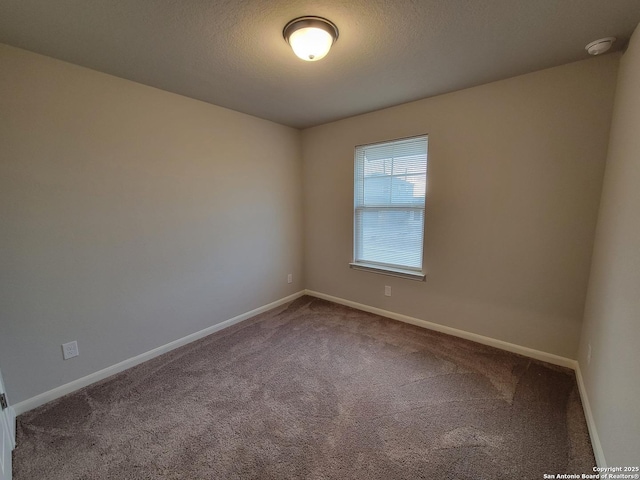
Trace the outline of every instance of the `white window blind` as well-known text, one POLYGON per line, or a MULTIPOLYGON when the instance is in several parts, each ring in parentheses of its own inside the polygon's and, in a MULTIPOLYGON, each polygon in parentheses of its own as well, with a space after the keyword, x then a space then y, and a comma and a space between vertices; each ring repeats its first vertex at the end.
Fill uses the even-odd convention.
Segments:
POLYGON ((353 266, 370 266, 377 270, 404 271, 422 272, 425 197, 427 178, 427 136, 411 138, 356 147, 355 154, 354 217, 354 259, 353 266))

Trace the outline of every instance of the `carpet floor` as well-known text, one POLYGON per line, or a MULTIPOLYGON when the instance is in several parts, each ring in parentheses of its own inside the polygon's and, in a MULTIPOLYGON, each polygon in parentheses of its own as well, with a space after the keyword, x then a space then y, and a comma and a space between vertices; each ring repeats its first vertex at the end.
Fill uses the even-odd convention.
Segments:
POLYGON ((139 479, 542 479, 544 473, 590 473, 595 463, 573 371, 307 296, 207 337, 21 415, 18 420, 14 468, 14 480, 139 479))

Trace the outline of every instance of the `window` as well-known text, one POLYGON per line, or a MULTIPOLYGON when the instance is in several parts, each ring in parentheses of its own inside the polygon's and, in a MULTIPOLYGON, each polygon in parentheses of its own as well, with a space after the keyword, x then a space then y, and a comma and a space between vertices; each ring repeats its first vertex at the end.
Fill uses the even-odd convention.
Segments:
POLYGON ((354 223, 354 260, 351 268, 364 269, 409 278, 424 280, 422 271, 425 199, 427 175, 427 135, 393 141, 355 147, 354 223))

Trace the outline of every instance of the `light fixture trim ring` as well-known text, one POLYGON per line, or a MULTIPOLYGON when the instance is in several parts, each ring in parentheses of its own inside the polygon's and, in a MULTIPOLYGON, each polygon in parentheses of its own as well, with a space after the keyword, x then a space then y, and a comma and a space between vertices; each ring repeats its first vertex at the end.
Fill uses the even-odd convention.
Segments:
POLYGON ((290 43, 290 38, 293 33, 299 29, 312 27, 321 29, 327 32, 333 39, 332 44, 335 43, 339 35, 339 31, 336 25, 332 22, 324 17, 312 16, 302 16, 292 20, 286 24, 283 30, 283 36, 289 45, 290 43))

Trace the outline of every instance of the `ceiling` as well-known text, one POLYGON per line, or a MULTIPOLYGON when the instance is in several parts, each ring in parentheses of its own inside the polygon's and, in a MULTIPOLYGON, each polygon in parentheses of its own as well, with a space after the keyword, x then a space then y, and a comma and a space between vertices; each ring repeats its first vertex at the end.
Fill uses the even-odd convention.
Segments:
POLYGON ((294 127, 304 128, 402 103, 587 58, 584 46, 590 41, 607 36, 619 37, 614 47, 621 49, 640 20, 640 0, 323 0, 2 0, 0 4, 0 42, 294 127), (340 37, 327 57, 317 63, 298 60, 282 37, 282 29, 289 20, 302 15, 318 15, 332 20, 339 27, 340 37))

